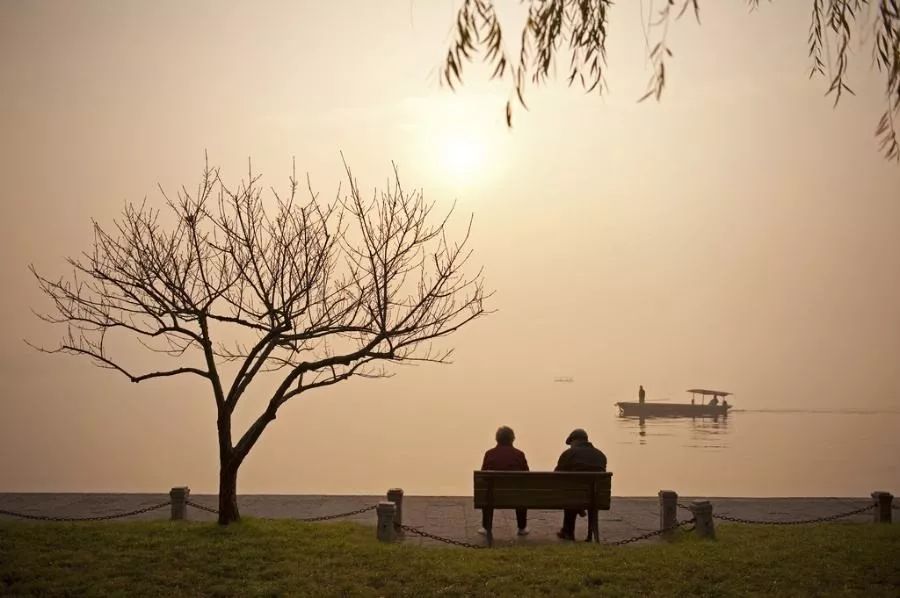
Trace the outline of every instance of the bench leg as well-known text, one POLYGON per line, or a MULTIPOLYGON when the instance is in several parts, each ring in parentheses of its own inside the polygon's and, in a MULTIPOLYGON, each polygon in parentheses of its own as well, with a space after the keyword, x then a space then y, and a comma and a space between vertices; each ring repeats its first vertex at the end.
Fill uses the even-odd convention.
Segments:
POLYGON ((589 510, 588 515, 588 531, 587 542, 593 541, 599 543, 600 541, 599 536, 598 511, 594 510, 589 510))
POLYGON ((493 509, 489 508, 484 508, 482 511, 482 526, 485 531, 485 537, 489 547, 493 545, 493 535, 492 531, 493 515, 493 509))

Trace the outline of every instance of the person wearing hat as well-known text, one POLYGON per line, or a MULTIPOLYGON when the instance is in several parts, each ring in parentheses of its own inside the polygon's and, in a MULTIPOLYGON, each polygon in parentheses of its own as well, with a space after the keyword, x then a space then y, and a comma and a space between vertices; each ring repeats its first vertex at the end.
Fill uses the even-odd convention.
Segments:
MULTIPOLYGON (((606 471, 607 459, 603 452, 593 446, 589 441, 585 430, 579 428, 572 431, 566 439, 566 444, 570 446, 560 456, 555 471, 606 471)), ((556 535, 560 538, 566 540, 574 540, 575 523, 577 515, 582 514, 575 510, 564 510, 563 527, 556 535)))
MULTIPOLYGON (((495 437, 497 445, 485 453, 481 469, 483 471, 530 471, 524 452, 514 447, 515 433, 509 426, 501 426, 497 431, 495 437)), ((516 509, 516 516, 518 529, 517 534, 523 536, 529 533, 527 526, 527 509, 516 509)), ((493 509, 482 509, 482 527, 477 531, 481 534, 488 534, 492 528, 493 516, 493 509)))

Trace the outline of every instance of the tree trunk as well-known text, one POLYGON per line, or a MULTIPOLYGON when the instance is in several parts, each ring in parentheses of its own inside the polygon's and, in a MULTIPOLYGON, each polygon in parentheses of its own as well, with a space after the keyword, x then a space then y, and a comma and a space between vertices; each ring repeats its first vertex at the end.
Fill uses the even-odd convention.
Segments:
POLYGON ((225 525, 234 522, 240 521, 240 517, 236 497, 236 484, 238 470, 243 461, 269 423, 276 418, 277 404, 272 402, 267 409, 250 427, 235 447, 231 444, 231 426, 230 413, 226 410, 220 410, 218 422, 220 462, 219 512, 218 524, 225 525))
POLYGON ((218 520, 219 525, 226 525, 230 523, 240 521, 240 516, 237 503, 236 489, 237 475, 238 467, 230 462, 221 464, 220 469, 218 520))
POLYGON ((219 412, 217 424, 220 462, 218 520, 218 524, 223 525, 240 521, 240 516, 237 504, 236 484, 238 470, 241 460, 236 458, 231 436, 231 414, 228 410, 223 408, 219 412))

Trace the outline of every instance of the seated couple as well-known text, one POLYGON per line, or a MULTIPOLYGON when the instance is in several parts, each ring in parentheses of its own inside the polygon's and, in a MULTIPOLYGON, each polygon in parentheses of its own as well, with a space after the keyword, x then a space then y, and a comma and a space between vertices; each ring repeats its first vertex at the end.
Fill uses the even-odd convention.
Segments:
MULTIPOLYGON (((572 431, 565 441, 569 447, 560 456, 554 471, 606 471, 607 459, 603 452, 593 446, 588 440, 588 436, 585 430, 579 428, 572 431)), ((485 453, 481 471, 530 471, 524 452, 514 447, 515 433, 510 427, 502 426, 496 431, 496 446, 485 453)), ((562 529, 557 532, 558 537, 565 540, 574 540, 575 522, 578 515, 584 516, 586 513, 573 510, 564 510, 562 529)), ((528 534, 527 521, 527 509, 515 509, 519 536, 528 534)), ((493 511, 485 508, 482 512, 482 528, 477 531, 484 535, 488 529, 492 529, 493 511)))

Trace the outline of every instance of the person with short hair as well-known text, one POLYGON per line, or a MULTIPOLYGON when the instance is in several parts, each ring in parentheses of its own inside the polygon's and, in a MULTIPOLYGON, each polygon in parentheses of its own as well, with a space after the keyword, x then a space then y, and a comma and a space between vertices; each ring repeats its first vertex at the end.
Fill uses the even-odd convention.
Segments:
MULTIPOLYGON (((606 472, 607 459, 604 453, 595 447, 589 442, 587 433, 584 429, 577 428, 570 433, 565 442, 570 447, 560 455, 555 471, 595 471, 606 472)), ((578 515, 586 514, 573 509, 565 509, 562 528, 556 535, 561 539, 566 540, 574 540, 575 522, 578 515)))
MULTIPOLYGON (((484 471, 530 471, 524 452, 514 447, 515 435, 514 431, 508 426, 501 426, 497 431, 495 437, 497 443, 495 447, 486 451, 481 468, 484 471)), ((516 516, 518 529, 517 534, 523 536, 529 533, 527 526, 527 509, 516 509, 516 516)), ((477 531, 482 534, 486 534, 492 529, 493 515, 493 509, 482 509, 482 528, 477 531)))

